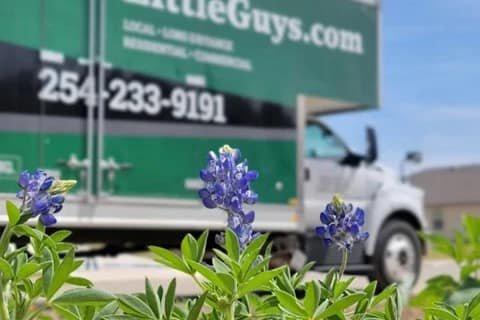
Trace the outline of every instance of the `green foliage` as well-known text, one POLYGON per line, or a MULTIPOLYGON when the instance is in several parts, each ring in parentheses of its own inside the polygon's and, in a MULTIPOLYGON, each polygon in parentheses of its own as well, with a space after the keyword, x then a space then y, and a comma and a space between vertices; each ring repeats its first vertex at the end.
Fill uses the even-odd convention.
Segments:
POLYGON ((440 302, 448 302, 455 305, 466 303, 480 292, 480 282, 478 278, 478 273, 480 269, 480 219, 470 216, 463 217, 463 232, 456 231, 454 240, 441 235, 431 234, 421 234, 422 237, 431 244, 433 250, 443 254, 455 261, 458 266, 460 271, 457 279, 447 275, 443 275, 432 278, 428 280, 425 289, 412 299, 412 304, 422 307, 433 307, 434 304, 440 302))
POLYGON ((438 303, 431 307, 425 308, 425 320, 473 320, 480 319, 480 294, 478 294, 467 302, 459 304, 451 305, 438 303))
POLYGON ((345 279, 335 270, 329 271, 324 281, 304 281, 305 275, 314 266, 311 262, 295 274, 286 266, 270 269, 271 244, 267 244, 268 234, 261 235, 252 240, 246 247, 242 248, 234 231, 226 230, 224 246, 213 250, 213 256, 209 264, 204 261, 207 246, 208 232, 204 232, 197 238, 189 234, 182 240, 180 255, 164 248, 154 246, 150 247, 156 261, 162 264, 191 276, 202 291, 201 295, 192 299, 176 300, 176 280, 171 281, 167 288, 156 287, 146 278, 144 292, 131 294, 113 294, 96 289, 89 280, 75 276, 74 272, 81 266, 82 261, 75 258, 75 246, 65 241, 71 233, 62 229, 48 235, 43 225, 39 224, 35 227, 27 226, 25 214, 10 201, 7 205, 9 221, 0 239, 0 320, 11 320, 50 319, 49 314, 53 311, 63 319, 72 320, 115 320, 125 319, 176 320, 291 319, 359 319, 399 319, 399 302, 395 286, 389 287, 379 295, 375 295, 376 283, 372 282, 363 290, 351 288, 353 278, 345 279), (21 237, 27 240, 27 244, 17 248, 8 245, 13 237, 21 237))
POLYGON ((198 240, 188 234, 182 242, 181 255, 176 255, 165 249, 158 247, 150 247, 151 251, 158 262, 190 275, 204 293, 206 306, 202 319, 350 319, 399 319, 398 300, 395 286, 389 287, 379 295, 375 295, 376 283, 372 282, 364 291, 350 288, 353 278, 342 280, 336 271, 332 270, 327 274, 325 281, 316 281, 304 282, 304 276, 313 264, 308 264, 297 273, 293 274, 287 266, 269 270, 269 264, 271 257, 269 248, 266 244, 268 235, 264 234, 256 238, 241 251, 238 239, 232 231, 227 230, 225 236, 225 244, 222 250, 215 248, 211 266, 202 262, 202 254, 197 254, 199 249, 203 251, 205 232, 198 240))
POLYGON ((75 258, 73 245, 62 241, 69 235, 69 231, 58 231, 50 236, 46 234, 43 226, 39 225, 35 228, 26 225, 21 212, 13 203, 7 201, 6 207, 10 223, 5 227, 0 240, 1 244, 0 270, 1 274, 0 287, 2 294, 0 298, 0 319, 35 319, 45 310, 41 309, 32 314, 31 310, 32 306, 38 304, 38 301, 45 301, 44 306, 56 308, 55 302, 58 297, 61 288, 66 284, 88 287, 92 285, 89 280, 71 276, 73 272, 81 266, 82 261, 75 258), (9 245, 12 236, 29 239, 27 245, 16 249, 9 245))

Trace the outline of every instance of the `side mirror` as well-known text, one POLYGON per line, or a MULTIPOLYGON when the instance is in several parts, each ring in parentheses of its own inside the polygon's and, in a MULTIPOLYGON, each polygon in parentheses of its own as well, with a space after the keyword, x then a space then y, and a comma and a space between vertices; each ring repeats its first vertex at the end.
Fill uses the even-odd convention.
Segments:
POLYGON ((417 151, 410 151, 406 153, 405 157, 400 163, 400 175, 401 181, 405 182, 407 181, 407 177, 405 167, 408 162, 416 164, 420 164, 423 160, 423 155, 421 152, 417 151))
POLYGON ((407 161, 418 164, 422 162, 423 160, 423 155, 421 152, 417 151, 410 151, 408 152, 407 152, 405 157, 405 161, 407 161))
POLYGON ((376 161, 378 157, 378 150, 376 134, 375 129, 371 127, 367 127, 366 130, 367 147, 367 151, 364 159, 365 159, 366 163, 370 164, 376 161))

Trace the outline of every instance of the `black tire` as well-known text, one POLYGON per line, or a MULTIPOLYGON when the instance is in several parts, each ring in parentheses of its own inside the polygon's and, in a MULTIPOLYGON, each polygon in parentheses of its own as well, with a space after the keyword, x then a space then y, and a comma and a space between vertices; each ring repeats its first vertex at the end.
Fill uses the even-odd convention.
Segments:
POLYGON ((415 284, 420 273, 422 256, 421 243, 416 231, 412 225, 404 221, 398 220, 393 220, 387 222, 381 229, 377 239, 373 260, 374 272, 368 276, 371 281, 376 280, 378 283, 378 289, 383 289, 393 283, 403 282, 399 278, 403 277, 402 268, 403 267, 409 271, 403 270, 408 276, 403 281, 408 281, 411 286, 415 284), (405 247, 403 251, 398 243, 404 243, 405 247), (394 272, 396 264, 397 263, 400 269, 397 268, 398 272, 394 272), (392 245, 393 241, 397 241, 396 246, 392 245), (385 266, 390 262, 390 266, 385 266), (391 275, 396 274, 396 276, 391 275))

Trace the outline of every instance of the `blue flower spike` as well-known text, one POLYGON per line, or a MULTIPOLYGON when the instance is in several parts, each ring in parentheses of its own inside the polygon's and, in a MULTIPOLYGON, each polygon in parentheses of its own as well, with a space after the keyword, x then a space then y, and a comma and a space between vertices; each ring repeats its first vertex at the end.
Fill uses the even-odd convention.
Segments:
MULTIPOLYGON (((254 211, 244 212, 244 205, 252 205, 256 203, 258 199, 258 195, 252 190, 250 184, 258 178, 259 174, 257 171, 249 170, 247 159, 241 161, 241 154, 239 150, 226 145, 219 149, 218 155, 211 150, 208 154, 206 167, 200 171, 200 177, 206 186, 198 192, 204 206, 209 209, 219 208, 225 211, 228 216, 227 222, 230 229, 237 235, 242 249, 253 239, 257 236, 252 227, 255 215, 254 211)), ((222 236, 219 236, 220 241, 221 242, 222 236)))
POLYGON ((65 199, 64 194, 76 185, 76 180, 56 180, 54 177, 50 176, 44 171, 38 169, 32 172, 24 171, 19 175, 18 184, 21 189, 17 194, 17 197, 22 200, 22 204, 21 209, 23 213, 29 214, 33 217, 39 216, 39 221, 45 226, 51 226, 57 222, 55 214, 61 211, 65 199))
POLYGON ((337 195, 335 195, 330 203, 326 207, 324 211, 320 213, 320 219, 321 225, 316 228, 316 234, 324 240, 325 245, 330 246, 334 244, 338 246, 342 250, 351 251, 355 243, 361 241, 365 241, 369 236, 368 232, 362 232, 361 230, 365 223, 365 212, 360 208, 354 209, 352 204, 345 204, 343 200, 337 195))

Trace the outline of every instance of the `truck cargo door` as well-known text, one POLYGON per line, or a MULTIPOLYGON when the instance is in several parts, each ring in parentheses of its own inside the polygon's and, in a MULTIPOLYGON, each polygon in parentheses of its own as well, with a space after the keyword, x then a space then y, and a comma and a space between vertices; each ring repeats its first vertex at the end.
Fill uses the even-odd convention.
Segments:
POLYGON ((16 178, 22 170, 40 168, 57 177, 76 178, 80 184, 75 190, 78 196, 87 196, 91 194, 89 173, 91 138, 92 113, 87 106, 93 92, 89 86, 93 69, 89 69, 89 1, 76 0, 72 1, 54 0, 50 1, 1 1, 0 6, 0 105, 0 192, 13 192, 17 189, 16 178))

